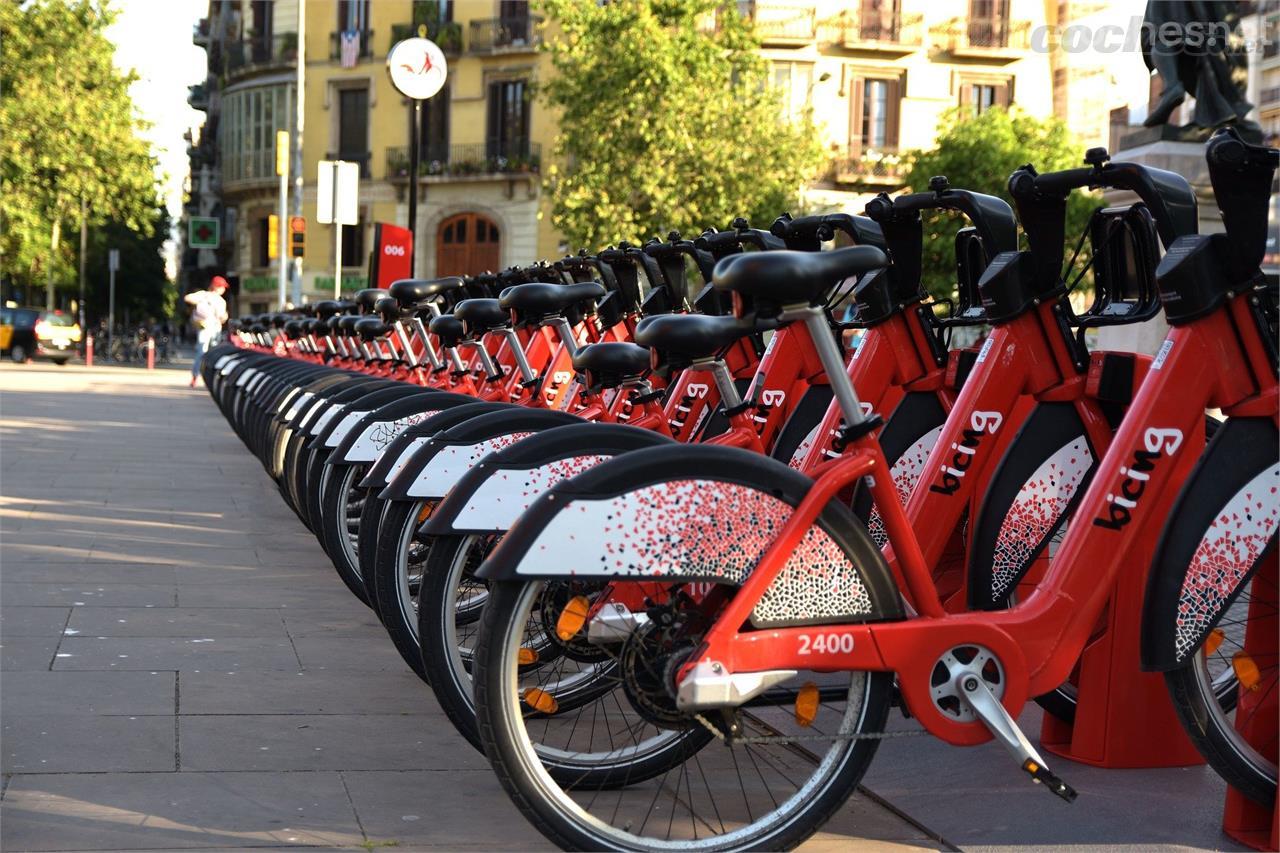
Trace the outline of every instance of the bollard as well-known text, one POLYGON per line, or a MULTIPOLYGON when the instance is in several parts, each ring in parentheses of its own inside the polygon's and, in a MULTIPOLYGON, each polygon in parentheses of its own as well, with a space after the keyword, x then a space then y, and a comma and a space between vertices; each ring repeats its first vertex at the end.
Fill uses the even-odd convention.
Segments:
POLYGON ((92 367, 93 363, 94 343, 94 339, 91 334, 86 336, 85 357, 85 363, 86 367, 92 367))
POLYGON ((155 366, 155 344, 153 339, 148 338, 146 342, 146 368, 149 370, 153 370, 155 366))

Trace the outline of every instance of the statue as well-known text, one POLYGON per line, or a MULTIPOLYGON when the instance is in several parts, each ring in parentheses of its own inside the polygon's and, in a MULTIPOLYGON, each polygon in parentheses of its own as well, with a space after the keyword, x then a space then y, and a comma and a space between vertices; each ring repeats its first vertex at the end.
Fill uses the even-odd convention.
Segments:
POLYGON ((1231 37, 1238 25, 1240 4, 1229 0, 1148 0, 1142 30, 1143 55, 1148 68, 1157 72, 1163 82, 1163 92, 1143 124, 1148 127, 1164 125, 1189 94, 1196 99, 1192 123, 1176 129, 1176 138, 1199 141, 1206 138, 1219 126, 1234 125, 1248 141, 1261 142, 1261 128, 1245 118, 1254 107, 1243 98, 1248 66, 1242 46, 1231 44, 1231 37))

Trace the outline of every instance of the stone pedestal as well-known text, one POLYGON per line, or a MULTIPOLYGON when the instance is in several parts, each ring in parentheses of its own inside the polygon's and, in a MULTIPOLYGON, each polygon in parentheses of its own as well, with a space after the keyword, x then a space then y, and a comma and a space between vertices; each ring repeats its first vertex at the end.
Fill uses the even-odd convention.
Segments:
MULTIPOLYGON (((1151 141, 1112 153, 1112 160, 1137 163, 1178 173, 1185 177, 1194 189, 1197 201, 1200 233, 1215 233, 1224 230, 1210 183, 1202 143, 1155 139, 1151 141)), ((1169 328, 1161 313, 1147 323, 1099 328, 1098 349, 1128 351, 1154 355, 1163 341, 1169 328)), ((1107 205, 1127 204, 1138 200, 1134 192, 1106 189, 1104 196, 1107 205)), ((1122 139, 1122 144, 1143 141, 1140 134, 1130 134, 1122 139)))

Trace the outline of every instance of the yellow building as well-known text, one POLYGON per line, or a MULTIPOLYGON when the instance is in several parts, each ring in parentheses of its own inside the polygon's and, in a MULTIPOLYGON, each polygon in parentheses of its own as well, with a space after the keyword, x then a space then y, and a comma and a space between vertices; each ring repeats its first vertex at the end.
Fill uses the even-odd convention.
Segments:
MULTIPOLYGON (((193 101, 208 110, 208 122, 192 155, 192 184, 209 192, 189 205, 191 212, 223 218, 223 245, 216 258, 183 256, 210 270, 221 266, 237 287, 240 310, 267 310, 277 303, 276 267, 269 257, 269 216, 278 210, 278 181, 274 172, 274 130, 292 127, 297 57, 305 62, 305 125, 302 166, 307 237, 300 292, 306 302, 333 295, 334 228, 315 222, 317 162, 326 158, 359 162, 359 226, 343 228, 343 291, 365 287, 374 222, 407 224, 411 104, 392 87, 385 66, 388 49, 423 25, 450 63, 447 88, 424 104, 420 148, 417 271, 423 277, 494 269, 557 256, 567 249, 550 224, 540 186, 543 162, 555 140, 554 114, 530 92, 552 70, 548 56, 538 51, 545 24, 523 0, 210 0, 209 17, 197 26, 195 40, 209 49, 209 81, 193 89, 193 101), (298 45, 298 2, 305 2, 305 45, 298 45)), ((805 208, 858 210, 871 193, 901 187, 899 150, 932 146, 942 113, 958 105, 974 111, 1015 103, 1036 116, 1054 113, 1052 55, 1032 49, 1032 32, 1046 23, 1046 0, 834 0, 759 2, 739 0, 738 11, 753 18, 789 113, 812 109, 830 153, 829 168, 802 193, 805 208)))

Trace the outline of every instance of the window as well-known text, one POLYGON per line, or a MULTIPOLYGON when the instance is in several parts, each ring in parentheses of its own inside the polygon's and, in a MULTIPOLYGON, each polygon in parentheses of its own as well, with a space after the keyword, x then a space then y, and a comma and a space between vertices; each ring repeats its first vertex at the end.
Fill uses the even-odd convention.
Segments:
POLYGON ((971 115, 976 116, 993 107, 1008 107, 1012 101, 1012 78, 998 79, 984 78, 974 79, 962 77, 960 81, 960 106, 966 109, 971 115))
POLYGON ((1009 8, 1008 0, 969 0, 968 35, 969 45, 977 47, 1003 47, 1007 45, 1009 8))
POLYGON ((524 157, 529 156, 529 116, 526 81, 521 79, 490 83, 488 90, 488 123, 487 156, 524 157))
POLYGON ((865 41, 894 41, 898 35, 900 17, 898 0, 861 0, 860 6, 859 33, 860 38, 865 41))
POLYGON ((339 0, 337 7, 338 12, 337 27, 338 31, 351 30, 364 30, 368 28, 370 13, 370 0, 339 0))
POLYGON ((801 119, 808 108, 813 84, 813 67, 810 63, 776 62, 773 66, 773 85, 779 91, 783 117, 794 120, 801 119))
POLYGON ((231 91, 223 96, 223 113, 218 128, 223 183, 274 178, 275 131, 289 128, 291 117, 290 104, 292 87, 286 85, 262 86, 231 91))
POLYGON ((338 90, 338 145, 337 158, 360 163, 362 177, 368 177, 368 160, 369 94, 366 86, 357 88, 343 88, 338 90))
POLYGON ((344 226, 342 230, 342 261, 344 267, 351 267, 362 266, 366 263, 364 234, 365 228, 365 218, 362 210, 355 226, 344 226))
POLYGON ((856 156, 867 150, 888 151, 896 150, 899 143, 899 118, 902 93, 902 79, 896 78, 868 77, 854 77, 851 95, 850 149, 852 155, 856 156))
POLYGON ((256 267, 267 267, 271 265, 271 261, 268 250, 270 229, 268 216, 265 215, 256 220, 253 247, 256 267))
MULTIPOLYGON (((447 83, 436 95, 424 101, 422 105, 418 140, 420 161, 428 163, 433 161, 448 162, 449 154, 450 87, 447 83)), ((412 105, 410 109, 412 122, 412 105)))

